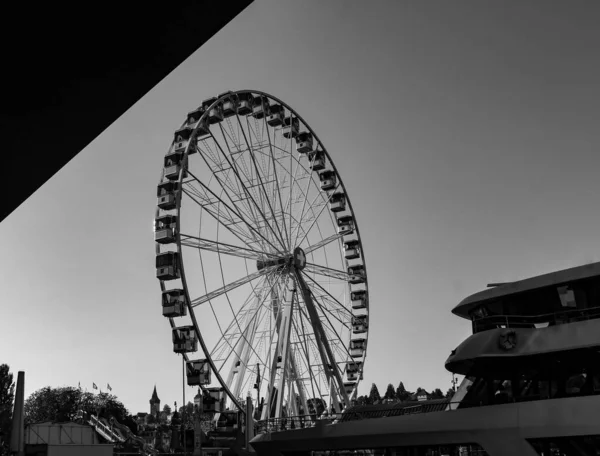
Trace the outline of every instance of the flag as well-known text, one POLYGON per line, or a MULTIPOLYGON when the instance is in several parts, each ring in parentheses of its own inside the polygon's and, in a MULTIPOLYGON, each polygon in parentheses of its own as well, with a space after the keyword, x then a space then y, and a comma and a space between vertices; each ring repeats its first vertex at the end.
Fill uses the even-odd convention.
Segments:
POLYGON ((110 385, 110 384, 107 383, 107 389, 111 391, 112 391, 112 389, 110 385))
POLYGON ((93 389, 98 389, 97 385, 94 383, 93 384, 93 389))

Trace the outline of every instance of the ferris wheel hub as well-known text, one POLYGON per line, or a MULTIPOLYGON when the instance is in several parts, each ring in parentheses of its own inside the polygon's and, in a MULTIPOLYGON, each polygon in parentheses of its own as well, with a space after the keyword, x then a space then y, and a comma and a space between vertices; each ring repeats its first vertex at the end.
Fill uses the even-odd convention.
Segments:
POLYGON ((303 270, 306 265, 306 256, 304 252, 300 247, 296 247, 293 252, 293 263, 294 267, 298 270, 303 270))

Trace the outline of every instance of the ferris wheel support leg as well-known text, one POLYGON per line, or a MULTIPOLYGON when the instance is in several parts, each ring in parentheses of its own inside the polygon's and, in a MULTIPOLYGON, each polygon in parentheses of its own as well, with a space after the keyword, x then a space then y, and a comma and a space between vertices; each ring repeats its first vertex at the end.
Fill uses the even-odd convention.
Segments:
POLYGON ((294 302, 294 296, 295 292, 293 290, 289 305, 284 308, 283 317, 281 323, 282 331, 280 331, 281 336, 278 342, 279 349, 278 352, 281 353, 281 371, 279 376, 277 402, 276 401, 275 416, 277 417, 281 417, 282 406, 286 383, 289 363, 288 358, 290 345, 289 343, 291 331, 294 302))
POLYGON ((340 411, 338 399, 339 397, 345 405, 349 404, 348 398, 340 372, 330 347, 313 301, 311 296, 311 292, 301 276, 301 272, 297 270, 293 271, 296 282, 300 288, 301 292, 313 326, 320 354, 328 381, 333 376, 337 390, 337 394, 333 394, 336 407, 336 411, 340 411), (331 369, 327 368, 330 364, 331 369))
MULTIPOLYGON (((247 369, 247 365, 250 357, 252 344, 253 344, 256 332, 257 322, 256 318, 253 323, 244 331, 244 336, 242 339, 242 355, 240 359, 239 355, 236 360, 236 365, 239 361, 239 366, 235 375, 235 382, 233 390, 233 394, 237 397, 239 397, 243 379, 247 369)), ((257 296, 257 308, 260 304, 260 300, 257 296)), ((233 370, 236 370, 235 366, 233 370)))
POLYGON ((266 396, 261 415, 261 420, 265 420, 269 417, 275 391, 274 387, 277 371, 279 341, 280 335, 282 317, 281 306, 281 300, 276 290, 271 290, 271 304, 274 314, 276 333, 278 337, 278 341, 276 345, 276 349, 271 362, 270 379, 267 388, 266 396))

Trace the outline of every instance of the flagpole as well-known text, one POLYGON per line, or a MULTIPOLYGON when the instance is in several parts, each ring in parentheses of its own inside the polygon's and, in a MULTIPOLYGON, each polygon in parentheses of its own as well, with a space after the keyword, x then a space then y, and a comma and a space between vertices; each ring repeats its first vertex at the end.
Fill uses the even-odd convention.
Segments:
POLYGON ((183 438, 184 456, 187 456, 186 441, 186 426, 185 419, 186 413, 185 390, 185 360, 183 354, 182 355, 182 380, 183 402, 183 417, 182 421, 183 425, 183 438))

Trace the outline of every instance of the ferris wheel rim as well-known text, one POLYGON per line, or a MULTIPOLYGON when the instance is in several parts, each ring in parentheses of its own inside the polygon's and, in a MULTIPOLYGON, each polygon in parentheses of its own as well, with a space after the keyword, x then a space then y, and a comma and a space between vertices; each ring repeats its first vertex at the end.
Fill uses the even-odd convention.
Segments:
MULTIPOLYGON (((291 116, 298 118, 305 128, 310 132, 321 147, 328 160, 329 165, 339 181, 336 190, 341 188, 345 196, 349 212, 355 220, 354 230, 361 249, 361 262, 364 269, 364 288, 368 291, 368 277, 362 239, 350 197, 336 166, 327 149, 311 127, 298 112, 288 104, 276 97, 265 92, 257 90, 244 89, 245 90, 232 91, 215 98, 212 104, 208 106, 201 118, 196 121, 193 130, 195 131, 200 121, 205 119, 210 109, 216 105, 223 102, 228 96, 245 93, 263 96, 278 103, 289 110, 291 116)), ((184 192, 179 191, 176 198, 177 230, 176 238, 177 250, 180 259, 181 279, 186 299, 186 304, 197 336, 207 360, 221 385, 231 400, 243 411, 244 409, 232 393, 219 373, 210 355, 211 352, 206 345, 198 324, 195 313, 191 305, 192 301, 189 291, 183 258, 180 227, 181 219, 181 200, 184 192)), ((184 153, 187 168, 187 159, 192 141, 189 142, 184 153)), ((183 184, 183 172, 180 172, 178 182, 180 191, 183 184)), ((370 315, 370 299, 366 304, 367 314, 370 315)), ((176 327, 174 319, 169 318, 172 329, 176 327)), ((164 281, 160 280, 162 292, 166 290, 164 281)), ((366 360, 366 348, 365 350, 362 363, 366 360)), ((158 254, 161 247, 157 244, 156 249, 158 254)), ((164 169, 160 180, 164 181, 164 169)), ((183 353, 184 359, 188 360, 187 354, 183 353)), ((161 210, 157 208, 157 217, 161 210)), ((329 195, 325 204, 331 199, 329 195)), ((185 121, 182 126, 188 125, 185 121)))

